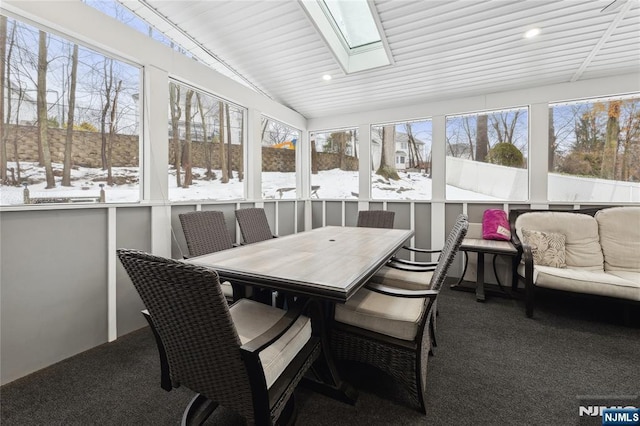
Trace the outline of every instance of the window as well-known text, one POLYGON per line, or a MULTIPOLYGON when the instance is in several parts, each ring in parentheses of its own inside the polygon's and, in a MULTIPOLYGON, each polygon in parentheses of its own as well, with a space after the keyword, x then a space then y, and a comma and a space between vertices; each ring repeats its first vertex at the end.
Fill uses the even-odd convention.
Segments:
POLYGON ((245 109, 177 82, 170 82, 169 87, 170 100, 169 105, 169 199, 173 201, 188 200, 227 200, 244 198, 244 125, 245 109))
POLYGON ((263 116, 261 122, 262 133, 261 137, 262 143, 262 196, 266 199, 293 199, 297 198, 296 185, 296 148, 300 135, 299 131, 275 120, 263 116))
POLYGON ((548 199, 554 201, 640 202, 640 95, 601 99, 595 99, 550 105, 549 122, 549 154, 548 199))
POLYGON ((265 94, 260 89, 227 65, 219 60, 213 53, 195 41, 186 33, 172 22, 162 15, 158 13, 156 9, 145 1, 123 2, 116 0, 83 0, 86 4, 142 33, 184 55, 208 66, 250 89, 265 94), (161 32, 156 28, 162 28, 161 32), (188 50, 183 46, 189 46, 188 50))
POLYGON ((311 178, 311 196, 315 198, 332 199, 354 199, 358 197, 359 185, 359 178, 358 141, 357 128, 331 131, 315 132, 310 133, 312 174, 311 178))
POLYGON ((474 114, 446 117, 446 198, 452 200, 492 200, 515 201, 528 199, 528 108, 520 108, 498 111, 490 111, 474 114))
POLYGON ((431 154, 432 124, 431 120, 417 120, 419 121, 402 122, 373 125, 371 129, 371 155, 372 161, 371 198, 376 199, 413 199, 418 200, 431 199, 431 183, 430 174, 431 154), (394 165, 389 163, 395 159, 394 165))
POLYGON ((366 0, 339 1, 335 0, 307 0, 299 3, 320 34, 346 74, 367 70, 392 64, 391 53, 386 46, 384 34, 379 31, 377 12, 373 3, 366 0))
POLYGON ((138 97, 140 92, 140 68, 97 52, 14 19, 0 17, 6 25, 6 43, 4 47, 5 80, 2 84, 3 112, 0 136, 0 179, 2 186, 0 201, 1 205, 57 203, 98 202, 137 202, 140 198, 138 97))
POLYGON ((323 0, 323 3, 339 33, 350 49, 353 49, 382 41, 374 19, 367 2, 363 0, 354 0, 347 2, 343 2, 336 0, 323 0))
POLYGON ((83 0, 86 4, 107 15, 110 16, 159 42, 183 53, 187 51, 181 47, 134 13, 128 8, 117 0, 83 0))

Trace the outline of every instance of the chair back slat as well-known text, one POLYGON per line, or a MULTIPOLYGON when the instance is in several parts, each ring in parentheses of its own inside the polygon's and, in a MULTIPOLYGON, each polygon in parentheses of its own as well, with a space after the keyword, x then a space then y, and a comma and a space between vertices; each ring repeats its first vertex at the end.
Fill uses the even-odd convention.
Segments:
POLYGON ((394 225, 394 220, 395 212, 390 211, 378 210, 363 210, 358 213, 357 227, 387 228, 391 229, 394 225))
POLYGON ((458 217, 454 226, 450 232, 446 240, 438 259, 438 262, 431 278, 429 288, 433 290, 439 291, 445 280, 448 273, 449 268, 452 263, 467 232, 469 224, 466 215, 461 214, 458 217))
POLYGON ((240 340, 230 315, 227 303, 220 287, 219 277, 215 271, 179 261, 155 256, 136 250, 118 249, 117 254, 148 311, 165 348, 172 382, 176 385, 182 385, 240 413, 248 418, 253 418, 252 407, 252 395, 247 371, 240 355, 240 340))
POLYGON ((263 208, 244 208, 235 211, 236 218, 245 244, 250 244, 266 240, 273 238, 273 234, 270 229, 266 214, 263 208))
POLYGON ((225 222, 224 213, 220 211, 197 211, 195 212, 183 213, 178 215, 180 220, 186 241, 190 256, 198 256, 228 249, 233 247, 233 242, 225 222))

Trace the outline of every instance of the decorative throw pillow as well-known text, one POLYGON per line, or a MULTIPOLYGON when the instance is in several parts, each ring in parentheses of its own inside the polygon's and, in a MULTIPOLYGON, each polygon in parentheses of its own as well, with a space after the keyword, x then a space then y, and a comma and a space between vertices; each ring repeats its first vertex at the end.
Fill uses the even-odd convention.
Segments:
POLYGON ((531 247, 534 264, 542 266, 547 266, 559 268, 566 268, 565 251, 565 244, 566 238, 563 234, 529 230, 522 229, 523 237, 525 243, 531 247))

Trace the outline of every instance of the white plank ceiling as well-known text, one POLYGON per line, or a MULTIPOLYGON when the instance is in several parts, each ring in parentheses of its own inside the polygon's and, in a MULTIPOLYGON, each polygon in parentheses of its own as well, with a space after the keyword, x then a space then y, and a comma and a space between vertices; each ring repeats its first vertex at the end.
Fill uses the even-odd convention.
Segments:
POLYGON ((309 118, 412 104, 594 78, 640 72, 640 0, 618 0, 603 11, 613 0, 546 0, 442 1, 374 0, 395 64, 384 68, 346 75, 296 0, 230 1, 185 1, 147 0, 142 3, 128 0, 124 4, 171 37, 184 40, 186 35, 194 42, 184 48, 191 49, 198 44, 219 58, 268 96, 309 118), (524 31, 538 26, 543 32, 534 39, 524 39, 524 31), (333 75, 332 81, 322 81, 323 74, 333 75))

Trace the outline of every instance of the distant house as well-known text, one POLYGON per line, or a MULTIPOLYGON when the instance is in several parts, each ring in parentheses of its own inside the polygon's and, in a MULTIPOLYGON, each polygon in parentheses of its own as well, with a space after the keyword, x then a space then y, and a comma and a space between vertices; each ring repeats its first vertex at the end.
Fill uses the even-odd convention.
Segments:
POLYGON ((37 107, 35 98, 29 93, 23 89, 21 89, 13 84, 12 83, 9 92, 9 96, 4 98, 4 110, 6 115, 10 110, 11 117, 9 117, 9 121, 11 124, 30 125, 34 125, 37 121, 37 107))
MULTIPOLYGON (((410 154, 409 149, 409 141, 408 134, 396 130, 395 135, 395 166, 397 170, 406 170, 409 166, 409 158, 410 154)), ((379 166, 381 154, 382 143, 380 135, 376 132, 372 132, 371 139, 371 153, 373 160, 373 166, 376 170, 379 166)), ((420 152, 422 156, 422 161, 426 161, 426 155, 425 150, 426 142, 414 137, 416 143, 418 152, 420 152)))

